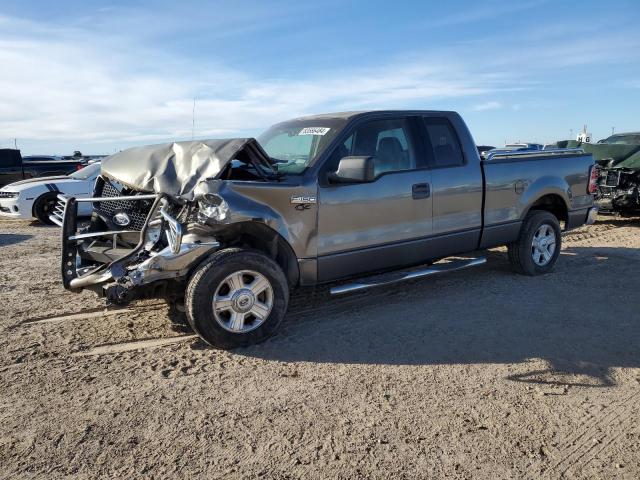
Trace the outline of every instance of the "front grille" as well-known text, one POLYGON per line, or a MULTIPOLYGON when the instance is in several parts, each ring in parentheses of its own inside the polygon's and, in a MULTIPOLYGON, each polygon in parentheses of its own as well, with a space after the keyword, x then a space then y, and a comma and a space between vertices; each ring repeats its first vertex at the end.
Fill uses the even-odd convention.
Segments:
POLYGON ((4 192, 0 191, 0 198, 15 198, 18 196, 18 192, 4 192))
MULTIPOLYGON (((122 228, 122 225, 113 224, 113 217, 118 213, 126 213, 131 222, 125 228, 135 230, 142 230, 145 223, 153 202, 150 200, 141 200, 139 201, 131 200, 119 201, 94 202, 94 210, 113 228, 122 228)), ((113 197, 135 195, 137 192, 125 189, 120 191, 105 178, 102 182, 98 182, 95 197, 113 197)))

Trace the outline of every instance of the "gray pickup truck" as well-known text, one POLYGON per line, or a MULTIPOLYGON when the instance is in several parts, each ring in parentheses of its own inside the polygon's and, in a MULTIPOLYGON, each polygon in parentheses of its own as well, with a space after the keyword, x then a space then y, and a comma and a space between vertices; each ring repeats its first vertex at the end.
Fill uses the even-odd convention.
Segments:
POLYGON ((591 156, 578 149, 490 154, 481 162, 475 143, 460 115, 453 112, 427 111, 372 111, 316 115, 276 124, 258 138, 195 141, 133 148, 104 159, 92 199, 62 198, 51 220, 62 226, 62 277, 65 288, 74 291, 92 289, 112 303, 125 303, 140 297, 162 297, 184 311, 192 328, 209 344, 225 349, 258 343, 274 333, 286 314, 290 292, 299 287, 331 282, 330 293, 339 294, 484 263, 482 256, 432 264, 447 257, 506 244, 514 271, 531 276, 550 272, 560 253, 561 231, 593 222, 597 210, 592 205, 597 181, 591 156), (89 225, 80 228, 76 220, 78 202, 92 202, 94 211, 89 225))

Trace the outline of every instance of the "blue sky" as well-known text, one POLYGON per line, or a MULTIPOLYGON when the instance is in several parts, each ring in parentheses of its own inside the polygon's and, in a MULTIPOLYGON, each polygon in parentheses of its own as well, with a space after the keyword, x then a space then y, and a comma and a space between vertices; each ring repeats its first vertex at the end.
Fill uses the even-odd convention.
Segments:
POLYGON ((12 146, 14 137, 24 153, 109 153, 134 145, 192 138, 193 97, 196 101, 194 137, 200 138, 254 135, 272 123, 303 114, 345 110, 387 108, 443 109, 459 111, 466 119, 477 143, 498 145, 516 140, 546 142, 567 138, 587 124, 596 139, 609 135, 613 126, 617 131, 640 130, 640 1, 407 1, 242 1, 198 2, 1 0, 0 11, 0 147, 12 146))

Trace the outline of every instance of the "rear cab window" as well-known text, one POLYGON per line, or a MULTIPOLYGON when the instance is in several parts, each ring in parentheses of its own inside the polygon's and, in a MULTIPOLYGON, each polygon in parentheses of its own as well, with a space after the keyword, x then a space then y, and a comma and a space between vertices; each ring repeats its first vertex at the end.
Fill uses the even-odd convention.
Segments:
POLYGON ((20 153, 18 150, 4 149, 6 150, 0 150, 0 168, 17 167, 22 165, 20 153))
POLYGON ((460 143, 457 135, 452 125, 448 119, 440 117, 425 117, 423 120, 426 133, 424 140, 429 165, 433 168, 442 168, 464 166, 465 162, 460 143))

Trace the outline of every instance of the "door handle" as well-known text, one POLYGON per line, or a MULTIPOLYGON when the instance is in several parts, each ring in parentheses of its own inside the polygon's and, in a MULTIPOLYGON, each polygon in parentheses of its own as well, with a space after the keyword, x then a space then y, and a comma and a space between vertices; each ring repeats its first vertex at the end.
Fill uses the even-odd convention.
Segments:
POLYGON ((419 184, 414 184, 412 187, 412 199, 424 199, 430 197, 430 185, 427 183, 421 183, 419 184))

